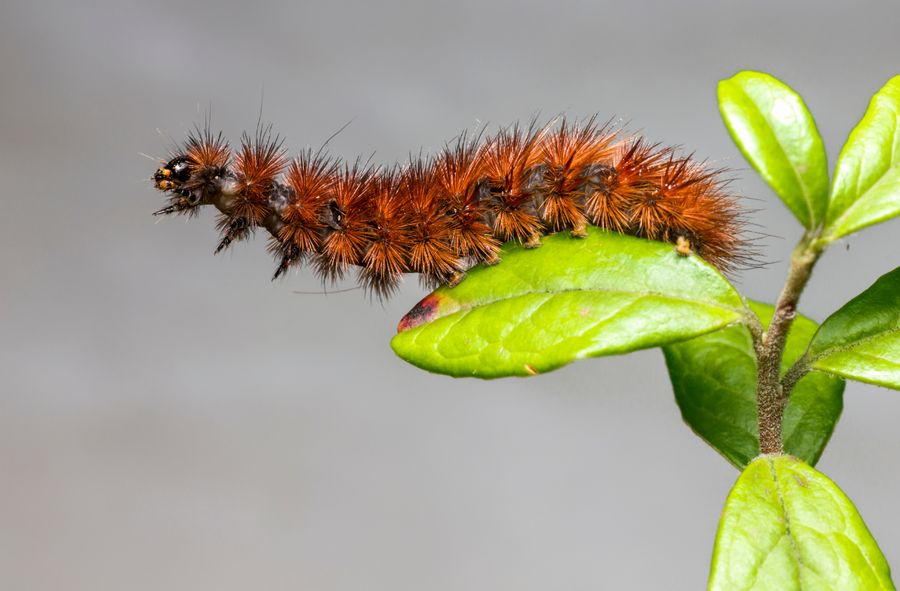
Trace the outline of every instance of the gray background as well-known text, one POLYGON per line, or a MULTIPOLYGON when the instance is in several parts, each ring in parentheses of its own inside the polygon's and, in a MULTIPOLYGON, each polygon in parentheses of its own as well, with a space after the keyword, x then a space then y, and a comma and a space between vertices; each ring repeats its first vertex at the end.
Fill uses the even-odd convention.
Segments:
MULTIPOLYGON (((368 303, 360 292, 323 296, 292 293, 319 287, 309 272, 270 284, 272 265, 261 238, 215 258, 211 211, 191 223, 149 216, 162 202, 147 180, 156 165, 138 154, 166 155, 167 141, 157 127, 179 140, 211 103, 214 123, 233 138, 254 126, 260 104, 292 150, 318 145, 352 117, 354 122, 331 143, 334 153, 389 163, 486 121, 501 125, 540 112, 621 117, 656 141, 676 143, 740 172, 736 188, 760 210, 753 219, 775 237, 764 241, 769 268, 744 274, 740 285, 752 298, 773 299, 800 228, 733 147, 716 110, 715 82, 745 68, 768 70, 798 88, 817 117, 832 161, 873 93, 900 68, 900 5, 890 2, 418 2, 60 2, 3 0, 0 17, 0 588, 12 590, 229 589, 402 590, 703 589, 718 516, 737 472, 681 424, 659 351, 577 363, 550 375, 490 382, 458 380, 422 373, 395 357, 387 344, 399 318, 423 293, 413 280, 385 306, 368 303)), ((900 569, 900 399, 895 392, 849 383, 844 416, 819 466, 854 499, 890 561, 900 569)), ((801 308, 820 320, 897 263, 896 221, 853 236, 824 256, 801 308)))

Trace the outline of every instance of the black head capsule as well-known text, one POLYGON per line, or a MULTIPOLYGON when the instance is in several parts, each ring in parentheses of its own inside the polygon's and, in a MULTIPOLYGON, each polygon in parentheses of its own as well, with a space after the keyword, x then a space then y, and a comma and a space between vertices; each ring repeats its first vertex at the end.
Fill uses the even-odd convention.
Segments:
POLYGON ((171 194, 169 205, 153 213, 155 215, 165 215, 193 209, 197 204, 198 194, 186 185, 192 178, 193 168, 191 160, 185 156, 177 156, 172 159, 154 173, 152 179, 157 189, 171 194))
POLYGON ((173 190, 178 188, 189 180, 191 176, 191 162, 186 156, 177 156, 164 165, 157 170, 152 178, 157 188, 164 191, 173 190))

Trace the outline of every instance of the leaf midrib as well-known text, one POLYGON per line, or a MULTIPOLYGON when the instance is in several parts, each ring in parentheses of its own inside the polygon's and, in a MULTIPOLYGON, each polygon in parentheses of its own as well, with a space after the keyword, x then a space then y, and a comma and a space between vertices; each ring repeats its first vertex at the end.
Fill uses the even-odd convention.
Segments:
POLYGON ((788 512, 779 480, 774 460, 768 457, 767 461, 777 497, 784 521, 785 534, 788 538, 791 548, 793 554, 797 564, 797 578, 796 582, 798 590, 802 591, 803 588, 801 572, 804 567, 801 557, 800 551, 791 529, 791 519, 788 512))
POLYGON ((649 297, 657 297, 718 308, 736 313, 740 316, 744 313, 743 307, 735 307, 722 303, 688 297, 680 295, 673 295, 656 291, 635 291, 606 288, 568 288, 556 290, 548 290, 536 289, 518 292, 514 295, 481 300, 468 304, 453 300, 460 306, 445 314, 436 316, 425 324, 462 312, 468 312, 500 302, 512 301, 524 297, 532 295, 548 295, 553 296, 568 293, 584 292, 623 295, 633 295, 640 298, 649 297))
MULTIPOLYGON (((803 563, 796 540, 793 535, 791 525, 791 518, 787 509, 774 458, 767 458, 779 503, 783 514, 786 534, 791 544, 791 548, 795 555, 798 567, 797 572, 798 578, 797 583, 799 591, 803 591, 801 572, 802 569, 821 577, 816 571, 803 563)), ((848 541, 857 549, 864 560, 869 572, 873 574, 879 583, 879 589, 885 589, 878 570, 872 562, 868 553, 864 552, 855 539, 847 536, 848 541)), ((834 491, 826 489, 824 491, 839 507, 842 499, 835 499, 834 491)), ((842 508, 840 513, 845 516, 842 508)), ((830 533, 842 533, 834 531, 830 533)))
POLYGON ((844 219, 856 210, 860 204, 865 202, 866 196, 873 192, 884 180, 892 171, 896 169, 900 170, 900 162, 896 162, 891 164, 877 180, 870 185, 868 189, 861 193, 842 211, 840 215, 836 218, 828 225, 830 229, 830 234, 834 234, 834 230, 839 229, 844 219))
POLYGON ((890 336, 900 331, 900 326, 896 326, 884 331, 882 331, 854 341, 849 344, 836 346, 828 348, 817 354, 809 357, 809 364, 813 365, 820 360, 825 357, 840 353, 845 352, 866 344, 874 340, 890 336))
MULTIPOLYGON (((447 326, 439 337, 431 337, 434 341, 433 345, 436 349, 452 329, 468 315, 478 309, 498 302, 518 299, 530 295, 546 295, 550 297, 540 303, 538 307, 542 306, 549 302, 554 296, 568 293, 594 290, 569 289, 552 292, 529 292, 510 298, 493 300, 487 304, 458 309, 446 315, 434 319, 429 323, 421 326, 428 326, 438 319, 456 317, 452 323, 447 326)), ((616 291, 616 293, 633 294, 638 295, 635 299, 626 303, 609 314, 601 318, 596 319, 590 323, 590 326, 579 333, 566 335, 565 339, 582 336, 586 332, 620 315, 622 311, 634 306, 639 300, 650 297, 695 303, 697 300, 677 298, 654 292, 643 294, 638 292, 616 291)), ((481 352, 474 352, 467 355, 457 356, 452 359, 459 359, 478 356, 481 352)), ((725 329, 741 319, 738 312, 738 318, 723 326, 718 330, 725 329)), ((532 310, 525 315, 530 318, 536 310, 532 310)), ((723 306, 722 309, 739 312, 723 306)), ((496 342, 501 342, 505 336, 496 342)), ((513 325, 518 326, 518 321, 513 325)), ((417 338, 417 334, 412 338, 417 338)))

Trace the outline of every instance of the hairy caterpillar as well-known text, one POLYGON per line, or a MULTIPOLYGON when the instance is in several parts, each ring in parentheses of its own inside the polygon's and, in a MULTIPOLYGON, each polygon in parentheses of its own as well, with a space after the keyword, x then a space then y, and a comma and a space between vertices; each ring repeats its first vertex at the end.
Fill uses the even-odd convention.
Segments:
POLYGON ((462 135, 433 157, 414 158, 404 166, 381 167, 343 162, 310 149, 289 161, 280 138, 261 126, 253 138, 245 134, 234 155, 222 135, 200 126, 152 177, 156 187, 167 195, 169 204, 154 214, 193 214, 203 205, 215 205, 222 237, 216 252, 264 227, 270 235, 269 249, 278 260, 273 280, 306 260, 324 280, 337 280, 356 266, 361 286, 380 297, 390 296, 406 273, 419 273, 426 285, 457 284, 473 263, 496 264, 501 243, 517 239, 527 248, 538 247, 545 232, 569 231, 574 238, 584 236, 588 224, 623 233, 674 243, 680 255, 695 253, 727 273, 748 260, 742 212, 721 173, 675 151, 613 129, 592 118, 579 125, 562 120, 555 125, 512 125, 489 137, 462 135))

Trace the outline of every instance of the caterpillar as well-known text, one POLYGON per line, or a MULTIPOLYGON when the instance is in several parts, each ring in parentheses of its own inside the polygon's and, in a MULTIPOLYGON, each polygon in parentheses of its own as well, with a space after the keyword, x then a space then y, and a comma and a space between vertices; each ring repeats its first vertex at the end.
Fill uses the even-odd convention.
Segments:
POLYGON ((588 225, 650 239, 671 242, 680 255, 698 255, 727 274, 749 261, 744 213, 720 169, 713 169, 689 156, 600 122, 595 116, 580 124, 563 119, 546 125, 509 125, 491 136, 463 133, 433 156, 412 157, 405 165, 375 166, 360 161, 346 162, 310 148, 289 160, 281 138, 268 126, 258 126, 255 136, 244 134, 234 153, 221 133, 212 133, 209 124, 197 126, 150 178, 167 197, 167 204, 153 215, 196 214, 201 206, 212 205, 218 210, 217 226, 222 235, 216 253, 264 228, 269 233, 269 250, 277 259, 273 280, 295 267, 308 263, 324 281, 336 281, 356 267, 359 284, 368 292, 381 298, 391 296, 407 273, 417 273, 426 286, 457 285, 474 263, 498 264, 501 244, 514 239, 527 248, 538 248, 545 233, 568 231, 574 239, 585 236, 588 225))

